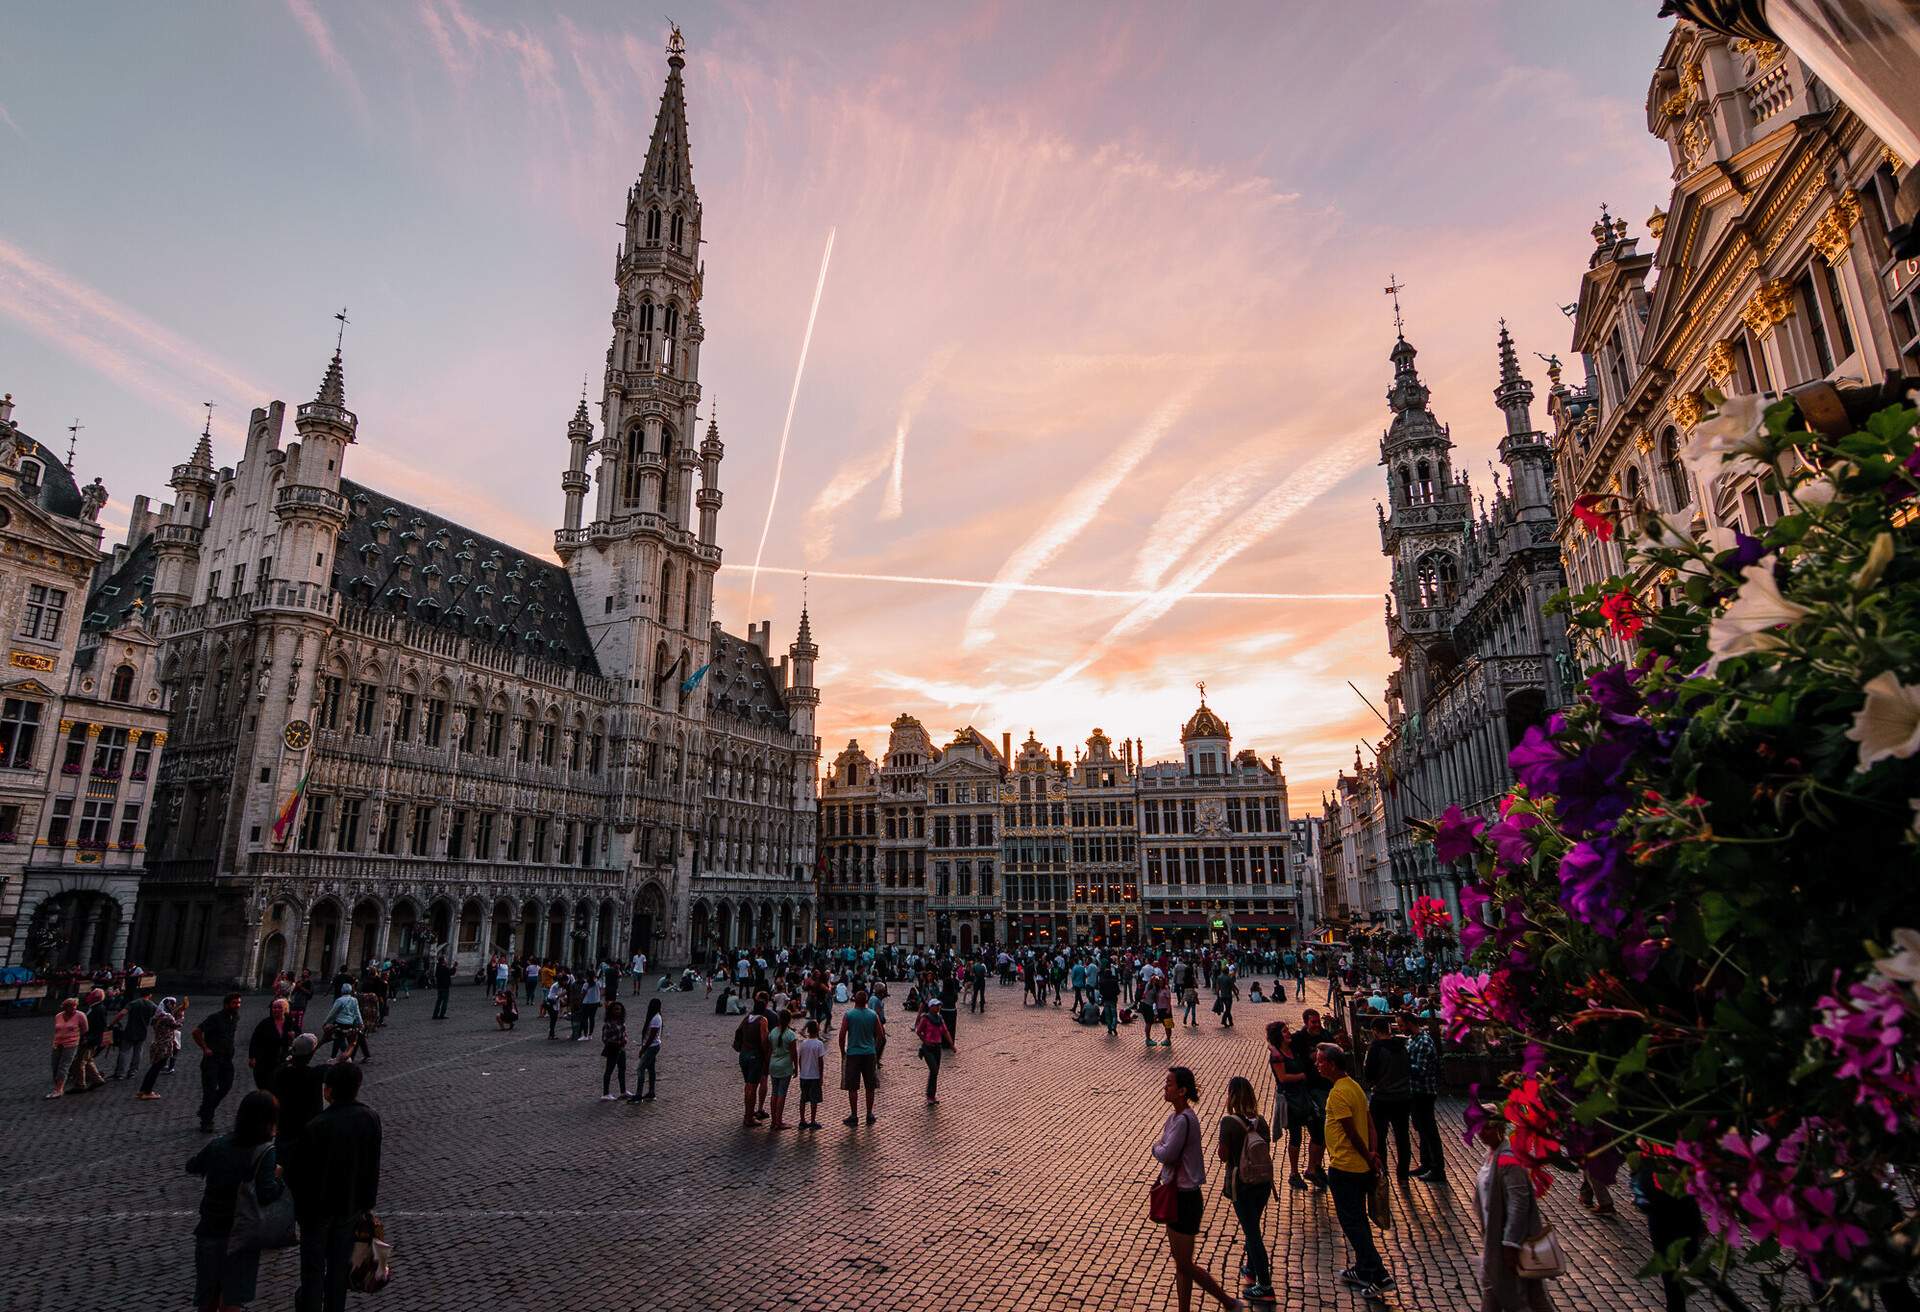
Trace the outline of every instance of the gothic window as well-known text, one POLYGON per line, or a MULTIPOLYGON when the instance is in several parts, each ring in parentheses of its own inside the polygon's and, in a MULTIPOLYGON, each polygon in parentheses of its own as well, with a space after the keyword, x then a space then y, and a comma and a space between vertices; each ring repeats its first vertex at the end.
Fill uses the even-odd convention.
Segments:
POLYGON ((1434 490, 1430 465, 1426 460, 1420 460, 1417 465, 1414 486, 1415 500, 1420 503, 1428 503, 1434 500, 1434 490))
POLYGON ((1424 608, 1444 606, 1452 601, 1457 580, 1455 560, 1452 556, 1443 552, 1434 552, 1420 559, 1416 566, 1417 606, 1424 608))
POLYGON ((668 622, 672 581, 671 562, 662 562, 657 601, 657 612, 659 622, 664 625, 668 622))
POLYGON ((675 341, 677 336, 679 321, 677 305, 669 304, 664 308, 663 321, 663 337, 661 355, 661 365, 670 369, 674 363, 675 353, 675 341))
POLYGON ((671 245, 677 251, 684 252, 684 219, 682 214, 676 210, 671 218, 670 231, 671 245))
POLYGON ((1628 391, 1627 363, 1626 348, 1622 328, 1617 324, 1610 338, 1610 347, 1603 355, 1613 386, 1616 404, 1624 404, 1628 391))
POLYGON ((653 208, 648 211, 645 227, 645 239, 648 245, 658 245, 660 240, 662 215, 658 208, 653 208))
POLYGON ((1400 469, 1401 498, 1402 504, 1411 505, 1413 501, 1413 483, 1412 474, 1409 468, 1403 465, 1400 469))
POLYGON ((1648 508, 1644 493, 1642 475, 1636 466, 1628 466, 1623 481, 1623 488, 1636 524, 1641 526, 1645 525, 1648 508))
POLYGON ((650 301, 642 301, 638 317, 638 334, 637 347, 639 364, 651 363, 652 353, 652 335, 655 325, 654 304, 650 301))
POLYGON ((666 683, 672 672, 669 663, 669 655, 666 643, 662 641, 657 644, 654 660, 653 693, 653 703, 656 708, 664 708, 666 683))
POLYGON ((639 498, 640 476, 640 457, 644 448, 644 428, 637 422, 628 429, 626 444, 626 457, 623 463, 622 486, 622 500, 625 505, 636 505, 639 498))

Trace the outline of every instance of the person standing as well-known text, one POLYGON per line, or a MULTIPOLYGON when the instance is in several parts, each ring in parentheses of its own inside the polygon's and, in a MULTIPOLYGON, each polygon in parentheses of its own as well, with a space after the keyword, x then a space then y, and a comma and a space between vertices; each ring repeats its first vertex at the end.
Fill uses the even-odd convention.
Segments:
POLYGON ((597 1014, 603 997, 601 981, 595 972, 583 972, 581 982, 582 988, 575 1018, 575 1039, 580 1040, 594 1037, 597 1014))
POLYGON ((303 1186, 295 1196, 300 1231, 301 1275, 295 1302, 296 1312, 344 1312, 356 1227, 376 1206, 382 1149, 382 1126, 378 1115, 358 1101, 364 1071, 349 1062, 330 1065, 322 1083, 327 1106, 308 1123, 297 1154, 303 1186))
POLYGON ((842 1088, 848 1094, 850 1113, 843 1123, 850 1127, 859 1125, 859 1100, 861 1087, 865 1089, 867 1125, 875 1123, 874 1103, 878 1081, 878 1064, 884 1044, 885 1028, 877 1015, 868 1006, 868 994, 864 988, 853 994, 852 1006, 842 1017, 839 1045, 842 1062, 842 1088))
POLYGON ((1154 997, 1154 1012, 1164 1029, 1164 1045, 1171 1050, 1175 1022, 1174 1011, 1174 996, 1170 982, 1165 975, 1156 975, 1153 991, 1154 997))
POLYGON ((175 1011, 176 1000, 169 996, 163 1000, 153 1015, 146 1059, 149 1065, 136 1096, 136 1100, 155 1101, 162 1097, 153 1090, 158 1078, 173 1059, 180 1045, 181 1022, 175 1011))
POLYGON ((195 1027, 191 1035, 202 1053, 201 1064, 202 1097, 198 1112, 199 1128, 207 1134, 215 1130, 213 1118, 219 1104, 230 1090, 234 1079, 235 1041, 241 1003, 240 993, 228 993, 221 1009, 195 1027))
POLYGON ((294 1034, 287 1020, 290 1007, 286 998, 275 998, 270 1005, 269 1013, 258 1022, 250 1037, 248 1064, 257 1089, 271 1090, 274 1076, 283 1063, 294 1034))
POLYGON ((1475 1197, 1483 1239, 1479 1269, 1482 1294, 1480 1312, 1553 1312, 1555 1306, 1543 1279, 1524 1279, 1518 1272, 1518 1257, 1521 1246, 1545 1229, 1534 1187, 1524 1162, 1506 1148, 1506 1124, 1500 1107, 1487 1105, 1476 1135, 1489 1152, 1477 1175, 1475 1197))
POLYGON ((927 1104, 938 1104, 937 1085, 943 1051, 954 1042, 952 1034, 943 1017, 943 1008, 940 999, 931 999, 916 1021, 914 1029, 921 1042, 920 1055, 928 1068, 926 1098, 927 1104))
POLYGON ((1226 1172, 1222 1195, 1230 1200, 1242 1229, 1246 1250, 1245 1270, 1252 1282, 1244 1291, 1248 1298, 1262 1300, 1273 1298, 1271 1264, 1263 1233, 1263 1215, 1272 1195, 1272 1134, 1267 1122, 1258 1114, 1256 1093, 1251 1082, 1237 1075, 1228 1082, 1227 1115, 1219 1122, 1218 1153, 1226 1172))
MULTIPOLYGON (((1289 1040, 1293 1059, 1287 1066, 1288 1071, 1298 1070, 1302 1076, 1296 1094, 1294 1085, 1288 1087, 1290 1124, 1304 1124, 1308 1140, 1308 1168, 1302 1177, 1307 1185, 1317 1189, 1326 1189, 1329 1183, 1323 1167, 1325 1155, 1325 1113, 1331 1082, 1321 1075, 1316 1056, 1317 1048, 1333 1036, 1322 1026, 1320 1012, 1308 1008, 1303 1014, 1303 1026, 1292 1033, 1289 1040), (1295 1097, 1304 1099, 1304 1107, 1294 1101, 1295 1097)), ((1290 1133, 1290 1168, 1298 1173, 1298 1138, 1290 1133)))
POLYGON ((1165 1221, 1168 1243, 1175 1270, 1179 1312, 1191 1312, 1193 1286, 1197 1283, 1225 1307, 1238 1312, 1245 1306, 1229 1295, 1211 1273, 1194 1262, 1193 1251, 1203 1215, 1204 1158, 1203 1131, 1191 1105, 1200 1095, 1191 1069, 1178 1066, 1169 1068, 1164 1080, 1162 1097, 1173 1108, 1151 1153, 1160 1165, 1159 1187, 1171 1185, 1174 1191, 1173 1215, 1165 1221))
POLYGON ((803 1037, 796 1046, 795 1054, 797 1074, 801 1085, 801 1100, 798 1124, 800 1128, 819 1128, 819 1107, 822 1101, 822 1092, 825 1046, 819 1035, 818 1022, 809 1021, 805 1027, 803 1037), (812 1112, 811 1120, 807 1115, 810 1108, 812 1112))
POLYGON ((957 1014, 961 988, 959 972, 961 968, 942 968, 939 972, 940 983, 939 998, 943 1014, 950 1034, 957 1034, 957 1014))
POLYGON ((296 1036, 290 1045, 288 1059, 274 1075, 271 1091, 278 1102, 276 1137, 279 1159, 286 1182, 298 1194, 296 1145, 300 1142, 307 1125, 325 1106, 322 1085, 327 1066, 312 1064, 318 1048, 317 1036, 304 1032, 296 1036))
POLYGON ((454 965, 443 955, 438 958, 434 970, 434 981, 436 992, 436 1003, 431 1017, 435 1020, 448 1020, 448 1013, 450 990, 455 974, 454 965))
POLYGON ((1419 1146, 1419 1160, 1410 1177, 1437 1184, 1445 1181, 1443 1150, 1436 1115, 1436 1104, 1439 1091, 1440 1057, 1430 1024, 1423 1024, 1410 1013, 1404 1013, 1400 1021, 1407 1035, 1411 1124, 1419 1146))
POLYGON ((245 1095, 238 1107, 233 1131, 204 1145, 185 1165, 186 1172, 205 1179, 194 1236, 195 1306, 203 1312, 222 1312, 243 1307, 255 1297, 261 1249, 244 1244, 230 1245, 240 1186, 250 1184, 260 1204, 274 1203, 283 1191, 274 1144, 277 1105, 272 1094, 258 1089, 245 1095))
POLYGON ((661 999, 656 997, 649 1000, 634 1077, 633 1092, 629 1101, 636 1102, 653 1099, 657 1088, 657 1060, 660 1049, 663 1024, 661 999))
POLYGON ((62 1097, 70 1068, 77 1064, 77 1054, 87 1026, 86 1018, 78 1009, 78 997, 64 998, 55 1016, 52 1044, 52 1091, 45 1096, 48 1100, 62 1097))
POLYGON ((102 1043, 110 1041, 108 1026, 112 1014, 107 1005, 103 988, 95 987, 86 994, 84 1017, 85 1023, 67 1075, 67 1082, 75 1092, 84 1092, 101 1086, 105 1082, 97 1067, 96 1056, 102 1043))
POLYGON ((1383 1168, 1376 1151, 1372 1121, 1366 1095, 1351 1077, 1351 1056, 1335 1043, 1321 1043, 1314 1051, 1318 1072, 1330 1085, 1326 1103, 1324 1130, 1327 1148, 1327 1174, 1340 1227, 1354 1253, 1354 1264, 1340 1272, 1340 1279, 1369 1296, 1392 1288, 1395 1282, 1387 1272, 1373 1241, 1366 1205, 1376 1177, 1383 1168))
POLYGON ((737 1053, 744 1086, 743 1127, 751 1128, 767 1114, 757 1109, 761 1086, 767 1071, 771 1052, 769 1020, 765 1013, 765 997, 755 997, 753 1008, 738 1024, 733 1045, 737 1053))
POLYGON ((1410 1062, 1406 1037, 1392 1033, 1390 1021, 1382 1015, 1372 1021, 1372 1038, 1365 1056, 1365 1072, 1374 1122, 1375 1140, 1384 1155, 1389 1136, 1395 1140, 1398 1178, 1405 1179, 1409 1175, 1410 1163, 1409 1127, 1411 1108, 1410 1062))
POLYGON ((1101 966, 1096 981, 1101 1009, 1101 1018, 1110 1037, 1117 1035, 1119 999, 1119 975, 1110 962, 1101 966))
POLYGON ((1225 968, 1219 977, 1218 994, 1222 1027, 1229 1028, 1234 1026, 1233 1007, 1239 995, 1239 988, 1235 972, 1230 968, 1225 968))
POLYGON ((607 1004, 607 1013, 601 1030, 604 1064, 602 1101, 613 1101, 627 1096, 627 1038, 624 1004, 614 1001, 607 1004), (617 1073, 620 1093, 616 1095, 610 1091, 611 1081, 617 1073))
POLYGON ((784 1009, 774 1012, 769 1044, 768 1077, 771 1083, 771 1117, 770 1130, 779 1131, 790 1127, 783 1117, 788 1093, 796 1068, 798 1036, 790 1027, 790 1013, 784 1009))
POLYGON ((1192 1027, 1197 1027, 1197 1006, 1199 999, 1199 990, 1196 982, 1189 976, 1181 992, 1182 1012, 1182 1024, 1192 1027))
POLYGON ((562 1013, 567 996, 566 983, 563 976, 556 975, 549 984, 546 993, 545 1007, 549 1018, 549 1040, 557 1039, 557 1025, 562 1013))

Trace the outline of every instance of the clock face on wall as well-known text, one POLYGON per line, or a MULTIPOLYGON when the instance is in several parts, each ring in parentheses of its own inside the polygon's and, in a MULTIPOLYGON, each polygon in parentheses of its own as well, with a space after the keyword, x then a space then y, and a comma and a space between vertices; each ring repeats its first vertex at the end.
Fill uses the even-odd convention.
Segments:
POLYGON ((284 731, 284 740, 289 750, 300 751, 306 749, 312 740, 312 732, 310 724, 305 719, 296 719, 287 724, 284 731))

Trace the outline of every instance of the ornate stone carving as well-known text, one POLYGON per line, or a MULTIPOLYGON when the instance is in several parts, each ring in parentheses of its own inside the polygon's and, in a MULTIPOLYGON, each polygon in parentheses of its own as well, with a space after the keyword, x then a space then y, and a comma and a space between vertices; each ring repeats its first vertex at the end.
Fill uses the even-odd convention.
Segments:
POLYGON ((1734 365, 1734 354, 1730 341, 1722 339, 1714 342, 1708 349, 1705 355, 1705 365, 1708 376, 1715 380, 1724 380, 1732 376, 1734 365))
POLYGON ((1669 411, 1680 426, 1690 432, 1698 423, 1705 413, 1704 404, 1698 392, 1684 392, 1674 396, 1669 403, 1669 411))
POLYGON ((1842 189, 1832 206, 1816 225, 1809 241, 1829 264, 1839 264, 1851 251, 1850 235, 1861 214, 1859 202, 1852 190, 1842 189))
POLYGON ((1743 321, 1756 335, 1764 336, 1793 313, 1792 285, 1785 279, 1776 278, 1766 281, 1754 292, 1740 312, 1743 321))
POLYGON ((1643 455, 1651 452, 1654 447, 1654 437, 1643 428, 1634 433, 1633 443, 1637 451, 1643 455))

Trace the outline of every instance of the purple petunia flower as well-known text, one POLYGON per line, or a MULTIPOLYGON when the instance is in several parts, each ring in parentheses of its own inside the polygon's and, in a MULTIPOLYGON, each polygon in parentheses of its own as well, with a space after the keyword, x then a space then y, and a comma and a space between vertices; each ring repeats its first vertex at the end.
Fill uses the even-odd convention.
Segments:
POLYGON ((1468 817, 1457 804, 1448 807, 1438 822, 1434 844, 1436 857, 1443 863, 1451 863, 1471 856, 1477 848, 1478 836, 1487 829, 1486 822, 1478 817, 1468 817))
POLYGON ((1577 844, 1562 857, 1559 870, 1561 904, 1571 916, 1603 935, 1613 937, 1627 918, 1624 907, 1627 877, 1623 872, 1619 851, 1610 844, 1584 841, 1577 844))

